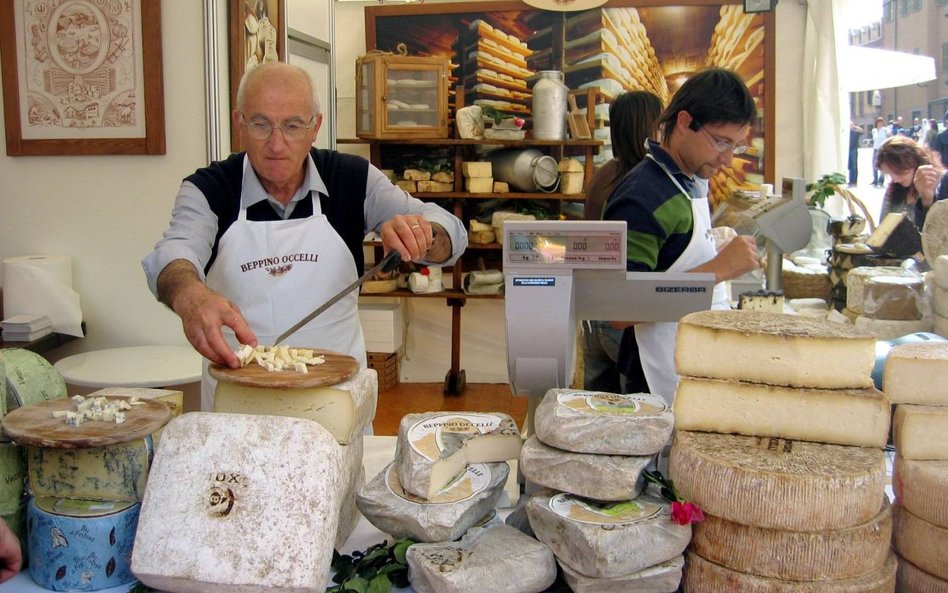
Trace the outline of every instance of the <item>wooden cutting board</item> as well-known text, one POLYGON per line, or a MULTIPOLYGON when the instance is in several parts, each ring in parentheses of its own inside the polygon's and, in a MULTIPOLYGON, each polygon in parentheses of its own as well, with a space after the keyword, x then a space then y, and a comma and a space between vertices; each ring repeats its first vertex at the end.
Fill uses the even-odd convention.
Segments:
MULTIPOLYGON (((2 421, 2 432, 9 438, 22 445, 53 448, 83 448, 102 447, 144 438, 162 428, 171 419, 171 407, 159 401, 139 400, 145 405, 137 405, 126 411, 126 421, 122 423, 88 420, 77 427, 68 426, 63 419, 50 417, 51 412, 62 410, 75 411, 75 406, 70 398, 42 402, 19 408, 9 413, 2 421)), ((109 401, 132 398, 119 396, 106 396, 109 401)))
POLYGON ((314 356, 322 356, 326 361, 320 365, 308 365, 308 373, 299 373, 293 370, 271 371, 255 363, 251 363, 241 368, 235 369, 215 364, 209 366, 209 374, 219 381, 254 387, 273 388, 307 388, 338 384, 354 376, 359 370, 359 363, 351 356, 328 350, 313 349, 314 356))

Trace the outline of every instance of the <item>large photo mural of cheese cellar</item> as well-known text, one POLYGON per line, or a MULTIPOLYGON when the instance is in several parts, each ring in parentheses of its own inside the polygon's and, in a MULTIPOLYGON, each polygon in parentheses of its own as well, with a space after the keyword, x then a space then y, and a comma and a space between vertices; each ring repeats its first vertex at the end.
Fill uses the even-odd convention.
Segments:
MULTIPOLYGON (((763 183, 769 159, 766 133, 770 106, 765 99, 767 73, 773 62, 767 59, 767 31, 772 25, 772 13, 744 13, 741 3, 700 0, 657 1, 653 0, 612 0, 599 8, 573 12, 535 10, 517 1, 366 7, 367 48, 382 51, 406 51, 411 55, 447 57, 451 62, 451 92, 462 90, 461 104, 488 106, 504 113, 525 118, 530 126, 532 91, 541 71, 561 70, 566 87, 574 91, 593 87, 597 92, 594 137, 605 142, 594 158, 597 166, 612 158, 608 126, 608 104, 622 92, 644 89, 655 93, 666 103, 690 75, 710 66, 730 68, 743 77, 758 105, 758 117, 747 139, 750 149, 742 155, 735 155, 732 167, 722 169, 710 181, 712 206, 722 203, 735 188, 750 188, 763 183)), ((580 93, 580 111, 588 109, 580 93)))

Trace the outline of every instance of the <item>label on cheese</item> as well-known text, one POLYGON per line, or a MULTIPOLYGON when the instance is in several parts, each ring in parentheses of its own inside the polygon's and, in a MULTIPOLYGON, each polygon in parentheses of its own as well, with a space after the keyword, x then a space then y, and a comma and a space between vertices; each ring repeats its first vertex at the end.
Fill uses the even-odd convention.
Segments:
POLYGON ((561 405, 585 414, 632 415, 643 415, 659 413, 665 411, 668 407, 662 398, 649 394, 617 394, 598 392, 562 392, 557 394, 557 402, 561 405))
POLYGON ((603 526, 626 525, 654 517, 662 512, 662 506, 644 501, 603 502, 580 498, 566 493, 561 493, 552 497, 549 502, 550 509, 562 517, 581 522, 603 526))
POLYGON ((67 398, 67 390, 64 380, 57 370, 45 359, 41 356, 27 349, 4 349, 7 392, 7 412, 11 411, 20 407, 49 400, 67 398))
POLYGON ((22 448, 18 445, 11 443, 0 443, 0 515, 14 513, 20 507, 24 491, 27 465, 24 457, 22 448))
POLYGON ((57 591, 94 591, 118 586, 135 581, 129 562, 134 542, 140 507, 139 503, 90 501, 39 497, 31 499, 27 512, 29 525, 28 542, 29 569, 31 577, 41 587, 57 591))
POLYGON ((407 439, 410 447, 430 460, 436 460, 449 455, 460 449, 468 439, 488 433, 509 434, 519 434, 516 425, 509 416, 496 414, 456 413, 444 413, 418 421, 408 430, 407 439))
POLYGON ((465 472, 430 499, 414 495, 405 491, 392 464, 387 467, 385 482, 388 489, 395 495, 407 501, 419 503, 423 502, 436 504, 447 503, 456 503, 476 497, 488 487, 491 481, 491 473, 485 464, 468 465, 465 472))

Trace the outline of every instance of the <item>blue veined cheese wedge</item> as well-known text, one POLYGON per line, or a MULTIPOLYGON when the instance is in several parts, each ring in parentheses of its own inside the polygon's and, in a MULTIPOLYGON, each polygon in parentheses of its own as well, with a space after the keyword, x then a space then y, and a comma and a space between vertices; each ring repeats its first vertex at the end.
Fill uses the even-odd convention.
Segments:
POLYGON ((356 498, 357 506, 367 520, 380 530, 398 538, 410 538, 424 542, 448 541, 457 539, 492 511, 502 494, 509 472, 509 467, 506 462, 469 465, 464 473, 430 500, 409 494, 402 488, 394 461, 358 491, 356 498))
POLYGON ((0 443, 0 515, 12 513, 20 506, 24 494, 27 466, 22 447, 12 443, 0 443))
POLYGON ((95 500, 142 501, 153 455, 153 436, 148 436, 143 439, 103 447, 71 449, 36 447, 26 447, 28 468, 28 484, 32 495, 95 500))
POLYGON ((6 401, 6 411, 8 412, 23 406, 56 399, 63 399, 67 397, 67 389, 63 377, 48 361, 41 356, 27 349, 4 349, 7 396, 6 401))
POLYGON ((418 414, 408 414, 401 419, 396 444, 395 461, 400 482, 405 491, 413 495, 428 499, 436 497, 439 491, 463 474, 469 464, 491 463, 517 459, 520 454, 522 440, 515 421, 507 414, 496 412, 429 412, 418 414))
POLYGON ((92 591, 119 586, 134 581, 129 562, 135 537, 140 507, 139 503, 112 501, 88 501, 47 497, 33 497, 27 508, 29 570, 34 582, 42 588, 58 591, 92 591))
POLYGON ((570 389, 550 389, 537 408, 534 421, 537 436, 542 443, 560 449, 581 453, 614 455, 645 456, 657 453, 669 442, 674 425, 674 417, 671 409, 663 398, 650 394, 616 394, 570 389))

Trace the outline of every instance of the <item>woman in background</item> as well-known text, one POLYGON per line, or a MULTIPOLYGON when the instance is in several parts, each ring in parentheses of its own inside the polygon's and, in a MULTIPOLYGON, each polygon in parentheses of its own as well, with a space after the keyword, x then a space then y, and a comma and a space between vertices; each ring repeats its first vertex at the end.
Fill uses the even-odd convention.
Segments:
MULTIPOLYGON (((605 204, 615 187, 625 174, 643 159, 646 153, 645 142, 647 138, 657 138, 657 120, 663 109, 662 101, 650 91, 632 91, 618 96, 609 106, 611 144, 614 157, 599 168, 593 176, 586 191, 585 216, 587 220, 600 220, 605 204)), ((584 320, 583 324, 584 346, 584 389, 620 394, 621 386, 616 364, 622 330, 614 329, 608 321, 584 320)))
POLYGON ((889 139, 880 147, 876 156, 876 167, 892 179, 886 189, 880 213, 880 222, 889 212, 905 212, 918 229, 922 228, 928 210, 934 202, 948 196, 948 185, 945 181, 945 171, 933 167, 929 151, 919 144, 909 138, 896 136, 889 139))

